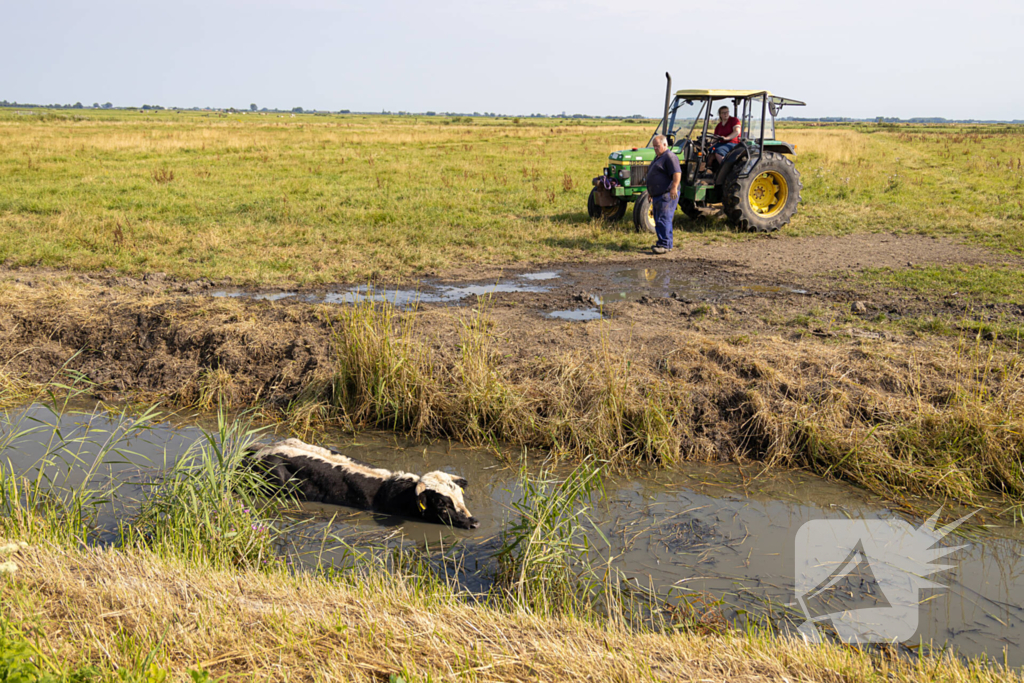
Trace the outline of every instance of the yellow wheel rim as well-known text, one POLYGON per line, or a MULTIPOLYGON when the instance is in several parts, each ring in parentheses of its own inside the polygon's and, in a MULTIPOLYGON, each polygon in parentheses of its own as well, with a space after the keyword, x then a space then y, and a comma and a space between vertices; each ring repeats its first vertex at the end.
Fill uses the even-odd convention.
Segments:
POLYGON ((651 226, 655 225, 655 221, 653 209, 653 201, 649 201, 647 214, 647 218, 648 222, 651 226))
POLYGON ((766 171, 755 178, 750 186, 748 198, 751 209, 757 214, 763 217, 771 217, 779 213, 786 205, 788 198, 788 183, 782 175, 774 171, 766 171))

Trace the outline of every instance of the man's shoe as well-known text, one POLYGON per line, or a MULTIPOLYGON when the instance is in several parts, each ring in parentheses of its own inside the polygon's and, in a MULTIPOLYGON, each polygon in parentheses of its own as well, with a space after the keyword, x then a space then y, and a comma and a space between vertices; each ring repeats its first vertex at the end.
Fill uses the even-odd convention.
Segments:
POLYGON ((666 248, 661 246, 655 245, 652 249, 653 254, 657 255, 661 255, 666 254, 669 250, 666 248))

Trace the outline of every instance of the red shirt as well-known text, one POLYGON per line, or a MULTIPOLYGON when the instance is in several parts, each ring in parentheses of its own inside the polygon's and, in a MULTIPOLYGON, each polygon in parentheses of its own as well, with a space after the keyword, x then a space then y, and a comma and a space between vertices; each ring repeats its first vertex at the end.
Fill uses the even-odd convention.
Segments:
MULTIPOLYGON (((741 122, 738 118, 730 116, 725 123, 719 123, 716 127, 714 133, 719 136, 725 136, 731 134, 735 127, 740 126, 741 122)), ((738 135, 730 139, 724 140, 727 142, 739 142, 739 137, 738 135)))

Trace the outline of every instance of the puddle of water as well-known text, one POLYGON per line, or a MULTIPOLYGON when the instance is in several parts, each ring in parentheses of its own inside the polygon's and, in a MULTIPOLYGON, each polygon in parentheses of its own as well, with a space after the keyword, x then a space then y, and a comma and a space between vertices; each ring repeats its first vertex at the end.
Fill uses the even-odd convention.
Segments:
POLYGON ((250 298, 256 300, 278 301, 283 299, 298 296, 296 292, 289 292, 285 291, 279 292, 263 292, 257 293, 247 292, 243 290, 219 290, 210 292, 210 296, 219 297, 240 298, 238 297, 250 298))
POLYGON ((799 289, 795 289, 777 286, 753 285, 747 285, 740 288, 744 291, 758 293, 779 293, 786 292, 794 294, 805 295, 809 294, 808 290, 799 289))
MULTIPOLYGON (((794 603, 795 539, 798 527, 811 520, 897 519, 880 501, 861 491, 794 471, 752 479, 734 467, 684 464, 669 470, 632 478, 608 477, 603 496, 593 502, 589 515, 612 545, 597 544, 603 557, 642 587, 650 586, 665 598, 697 591, 722 599, 725 616, 741 624, 746 618, 768 619, 782 630, 791 630, 804 620, 789 604, 794 603)), ((310 517, 304 536, 313 540, 325 530, 357 544, 398 537, 434 548, 460 540, 464 556, 458 580, 469 590, 485 590, 494 567, 493 555, 520 492, 516 469, 503 466, 488 452, 441 443, 416 444, 394 435, 375 435, 331 437, 327 442, 362 461, 390 469, 422 473, 438 468, 467 478, 466 505, 483 524, 477 530, 461 530, 324 504, 303 504, 310 517)), ((1001 662, 1004 647, 1011 667, 1024 664, 1024 533, 1003 527, 997 536, 955 541, 963 547, 944 561, 955 568, 938 576, 948 590, 922 592, 918 628, 912 642, 950 643, 964 656, 988 655, 1001 662)), ((0 454, 16 471, 31 474, 58 424, 67 438, 98 429, 94 445, 82 441, 68 459, 77 463, 56 486, 78 487, 108 431, 126 428, 125 422, 102 413, 69 413, 59 417, 44 406, 33 406, 0 422, 0 432, 17 433, 11 420, 37 428, 14 439, 0 454)), ((140 477, 153 475, 185 451, 202 436, 198 427, 157 424, 124 440, 122 459, 104 464, 105 475, 125 483, 120 495, 142 495, 140 477)), ((105 509, 98 519, 111 541, 122 506, 105 509)), ((321 560, 344 563, 344 553, 328 550, 321 560)), ((309 542, 310 552, 318 554, 318 541, 309 542)))
POLYGON ((366 301, 387 302, 402 308, 411 307, 418 303, 437 303, 446 300, 438 295, 412 290, 376 290, 367 286, 360 286, 344 292, 328 293, 321 295, 310 295, 307 300, 318 303, 339 304, 350 304, 361 303, 366 301))
POLYGON ((595 308, 587 308, 585 309, 578 309, 554 311, 547 314, 547 317, 572 321, 589 321, 604 318, 599 309, 595 308))
POLYGON ((544 272, 526 273, 518 274, 517 278, 533 281, 542 281, 556 279, 560 277, 559 273, 556 271, 542 271, 544 272))
POLYGON ((542 293, 550 291, 549 287, 498 282, 493 284, 457 286, 438 286, 443 301, 457 301, 470 296, 480 296, 497 293, 542 293))
MULTIPOLYGON (((369 301, 390 303, 401 308, 410 308, 419 303, 456 303, 472 296, 482 296, 499 293, 542 293, 550 291, 549 287, 529 284, 496 282, 488 284, 474 284, 459 286, 435 284, 425 285, 422 290, 374 288, 364 285, 337 292, 298 294, 294 292, 250 292, 243 290, 219 290, 209 293, 215 297, 242 297, 257 300, 275 301, 291 297, 296 300, 310 303, 353 304, 369 301)), ((555 273, 535 273, 521 276, 525 280, 543 280, 560 277, 555 273)))
MULTIPOLYGON (((259 300, 277 301, 288 298, 309 303, 354 304, 370 301, 390 303, 401 308, 410 308, 419 303, 440 304, 457 304, 470 297, 507 293, 547 293, 557 284, 569 283, 558 270, 516 274, 513 281, 459 285, 431 282, 423 283, 419 289, 391 289, 366 286, 351 287, 341 291, 300 294, 288 291, 270 292, 251 292, 239 289, 224 289, 211 292, 214 297, 243 297, 259 300)), ((598 281, 593 285, 595 293, 588 295, 596 307, 612 301, 635 301, 647 297, 666 298, 670 297, 686 301, 718 301, 736 298, 755 293, 781 293, 808 294, 807 290, 765 285, 726 285, 698 277, 683 277, 663 268, 603 270, 589 269, 598 281)), ((565 315, 548 315, 559 319, 565 315)), ((596 319, 572 317, 567 319, 596 319)))
POLYGON ((742 289, 738 287, 730 287, 695 278, 685 278, 673 275, 668 271, 656 269, 626 269, 616 271, 611 274, 608 289, 602 292, 602 298, 606 301, 623 300, 634 301, 646 296, 665 298, 672 296, 684 300, 718 300, 736 297, 742 295, 742 289))

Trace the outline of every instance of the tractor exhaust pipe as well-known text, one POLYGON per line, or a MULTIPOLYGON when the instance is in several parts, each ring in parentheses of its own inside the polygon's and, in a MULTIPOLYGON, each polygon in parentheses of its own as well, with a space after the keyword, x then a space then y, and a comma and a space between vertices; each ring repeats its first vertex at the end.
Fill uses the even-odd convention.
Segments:
POLYGON ((667 81, 665 100, 662 123, 662 135, 668 135, 668 128, 669 122, 668 122, 672 80, 670 75, 667 71, 665 74, 667 81))

